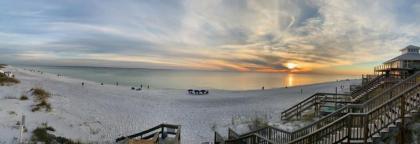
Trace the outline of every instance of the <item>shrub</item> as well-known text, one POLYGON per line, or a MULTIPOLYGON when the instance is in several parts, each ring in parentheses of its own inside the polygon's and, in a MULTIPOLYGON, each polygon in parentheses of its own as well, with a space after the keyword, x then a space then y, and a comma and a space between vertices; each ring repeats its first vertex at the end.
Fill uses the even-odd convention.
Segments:
POLYGON ((32 112, 38 111, 42 109, 43 108, 46 110, 44 111, 50 112, 52 109, 51 105, 52 104, 48 103, 48 98, 50 97, 50 93, 41 88, 32 88, 31 90, 33 95, 35 96, 35 99, 34 99, 37 104, 33 105, 32 106, 32 112))
POLYGON ((47 125, 47 123, 43 123, 40 127, 38 127, 32 131, 31 142, 33 143, 37 143, 41 142, 47 144, 53 144, 57 143, 64 144, 80 144, 80 142, 75 142, 72 140, 64 137, 58 136, 48 133, 50 131, 54 131, 56 130, 52 127, 47 125))
POLYGON ((28 100, 28 97, 25 95, 21 95, 20 100, 28 100))
POLYGON ((9 85, 20 83, 20 81, 12 77, 9 77, 2 73, 0 73, 0 86, 9 85))
POLYGON ((41 102, 37 104, 32 106, 32 112, 38 111, 42 108, 46 109, 45 110, 45 111, 50 112, 52 109, 51 104, 46 101, 47 100, 42 100, 41 102))
POLYGON ((8 111, 9 115, 17 115, 15 111, 9 111, 9 113, 8 111))
POLYGON ((31 90, 33 95, 36 96, 37 99, 39 100, 43 100, 47 99, 50 95, 48 92, 41 88, 32 88, 31 90))

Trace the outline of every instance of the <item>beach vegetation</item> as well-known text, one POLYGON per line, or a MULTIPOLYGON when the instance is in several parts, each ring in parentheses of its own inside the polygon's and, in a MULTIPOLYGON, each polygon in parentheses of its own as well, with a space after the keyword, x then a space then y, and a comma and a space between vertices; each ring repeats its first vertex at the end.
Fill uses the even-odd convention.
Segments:
POLYGON ((28 97, 25 95, 21 95, 21 97, 19 99, 23 101, 26 100, 28 100, 28 97))
POLYGON ((0 73, 0 86, 9 86, 11 85, 20 83, 20 81, 13 77, 9 77, 4 74, 5 73, 0 73))
POLYGON ((50 98, 50 93, 45 90, 41 88, 33 88, 29 91, 32 91, 32 94, 39 100, 46 100, 49 96, 50 98))
POLYGON ((32 112, 34 112, 38 111, 42 109, 45 109, 46 112, 50 112, 52 109, 51 105, 48 101, 49 96, 50 98, 50 93, 41 88, 32 88, 31 90, 34 97, 36 98, 34 100, 36 104, 34 105, 32 105, 32 112))
POLYGON ((32 131, 31 142, 32 143, 38 143, 53 144, 57 143, 68 144, 81 144, 81 142, 76 142, 70 139, 63 137, 54 135, 49 133, 49 132, 53 132, 56 130, 52 127, 47 125, 49 124, 46 123, 44 123, 42 124, 32 131))
POLYGON ((15 111, 9 111, 9 113, 8 111, 9 115, 17 115, 15 111))

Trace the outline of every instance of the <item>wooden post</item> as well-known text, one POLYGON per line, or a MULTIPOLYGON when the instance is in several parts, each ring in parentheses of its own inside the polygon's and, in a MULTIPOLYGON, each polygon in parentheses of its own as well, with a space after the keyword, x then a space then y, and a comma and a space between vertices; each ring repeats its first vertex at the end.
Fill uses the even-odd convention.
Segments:
POLYGON ((350 143, 352 136, 352 129, 351 131, 352 127, 352 117, 350 116, 347 121, 347 134, 348 138, 347 139, 347 143, 350 143))
POLYGON ((368 115, 364 115, 363 117, 364 131, 364 136, 363 140, 364 138, 364 143, 367 143, 368 137, 369 128, 368 125, 369 124, 368 121, 368 115))
POLYGON ((20 132, 19 143, 22 144, 23 144, 23 136, 25 125, 24 127, 25 123, 25 115, 22 115, 22 119, 20 125, 20 132))
POLYGON ((401 117, 400 115, 401 119, 400 132, 400 143, 403 144, 405 143, 405 131, 404 133, 405 129, 405 104, 406 106, 405 97, 407 95, 403 94, 401 98, 402 98, 401 103, 401 117))
POLYGON ((335 97, 334 95, 335 99, 335 110, 337 110, 337 104, 338 98, 337 93, 338 95, 338 90, 336 86, 335 88, 335 97))

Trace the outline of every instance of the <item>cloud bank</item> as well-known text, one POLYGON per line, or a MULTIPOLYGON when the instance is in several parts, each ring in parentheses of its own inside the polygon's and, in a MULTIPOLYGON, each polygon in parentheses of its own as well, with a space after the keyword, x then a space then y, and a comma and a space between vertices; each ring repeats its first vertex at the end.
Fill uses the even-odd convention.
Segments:
POLYGON ((189 0, 171 1, 151 0, 139 1, 135 0, 113 1, 90 0, 92 1, 72 0, 55 1, 51 0, 30 1, 16 0, 5 0, 0 2, 0 50, 0 61, 11 63, 62 65, 77 65, 164 68, 222 70, 277 72, 290 71, 286 66, 288 62, 299 65, 294 71, 317 72, 333 71, 342 72, 351 72, 356 67, 360 69, 370 67, 397 55, 399 49, 409 44, 420 45, 420 2, 413 0, 402 1, 392 0, 356 0, 352 1, 340 0, 268 0, 264 1, 254 0, 207 0, 203 1, 189 0))

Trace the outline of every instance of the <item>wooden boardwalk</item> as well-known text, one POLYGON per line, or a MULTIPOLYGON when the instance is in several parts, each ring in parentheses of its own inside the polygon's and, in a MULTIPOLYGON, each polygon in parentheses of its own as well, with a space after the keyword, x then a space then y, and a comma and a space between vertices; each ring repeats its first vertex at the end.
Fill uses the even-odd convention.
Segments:
MULTIPOLYGON (((310 124, 304 127, 292 132, 287 131, 268 126, 261 129, 244 134, 238 134, 229 128, 228 138, 226 139, 216 132, 214 142, 221 144, 281 144, 285 143, 296 144, 310 144, 315 143, 319 144, 342 143, 373 143, 384 133, 388 132, 390 128, 397 127, 404 128, 407 119, 419 108, 420 102, 420 71, 406 78, 398 80, 392 77, 387 77, 381 75, 373 79, 359 89, 352 92, 349 96, 341 95, 346 103, 346 105, 310 124)), ((326 93, 317 93, 288 109, 282 113, 282 119, 286 120, 297 119, 301 118, 301 113, 311 108, 319 111, 320 105, 329 97, 336 97, 337 104, 339 95, 335 95, 326 93)))

